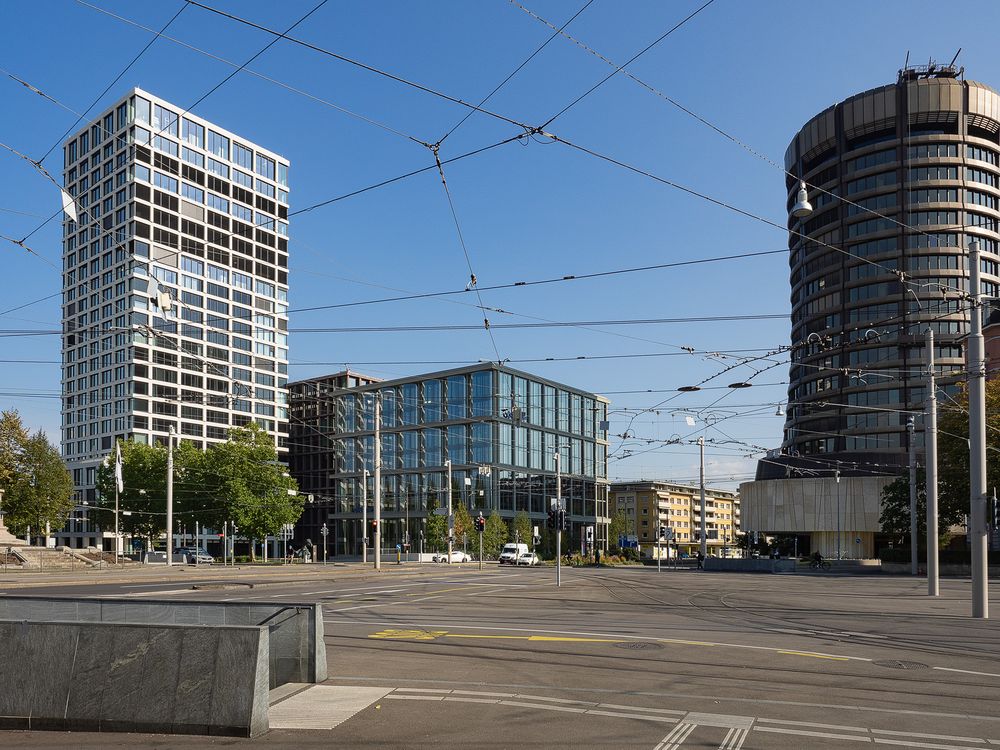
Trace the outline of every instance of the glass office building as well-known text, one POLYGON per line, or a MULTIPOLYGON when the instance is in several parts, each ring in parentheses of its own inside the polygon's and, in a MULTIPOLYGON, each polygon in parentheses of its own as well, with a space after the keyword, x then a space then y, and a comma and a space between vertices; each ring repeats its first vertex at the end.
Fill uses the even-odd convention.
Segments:
POLYGON ((320 542, 322 524, 328 525, 328 555, 360 555, 363 499, 367 498, 369 519, 374 514, 375 400, 380 401, 382 545, 391 549, 408 538, 416 549, 429 508, 447 504, 447 460, 451 462, 452 504, 465 503, 472 515, 497 511, 507 521, 523 510, 537 526, 543 527, 551 498, 557 497, 555 452, 559 453, 562 493, 570 518, 567 548, 577 544, 585 526, 594 526, 597 545, 607 544, 607 399, 491 362, 462 368, 382 382, 347 372, 290 383, 289 469, 303 491, 313 497, 296 529, 296 540, 320 542))

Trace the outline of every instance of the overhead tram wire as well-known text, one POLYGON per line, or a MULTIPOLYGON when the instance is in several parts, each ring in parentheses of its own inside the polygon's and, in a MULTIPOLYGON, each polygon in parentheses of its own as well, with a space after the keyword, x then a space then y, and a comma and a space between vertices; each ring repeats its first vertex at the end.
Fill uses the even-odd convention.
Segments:
POLYGON ((787 170, 768 156, 749 145, 653 86, 617 64, 609 58, 551 23, 515 0, 508 1, 536 20, 550 28, 582 49, 616 69, 616 73, 620 71, 627 77, 647 90, 680 110, 728 140, 741 147, 749 153, 798 181, 804 182, 808 187, 844 203, 886 220, 899 226, 927 236, 931 234, 855 202, 834 192, 807 182, 800 177, 787 170))
MULTIPOLYGON (((244 63, 233 71, 191 105, 178 115, 178 120, 220 88, 254 60, 277 42, 279 38, 284 38, 284 34, 279 34, 244 63)), ((20 246, 24 249, 35 255, 48 264, 59 270, 55 265, 25 244, 28 237, 57 216, 64 212, 61 208, 23 239, 19 240, 0 234, 0 239, 6 240, 20 246)), ((62 187, 41 164, 1 143, 0 144, 4 147, 31 163, 34 167, 61 189, 62 187)), ((285 35, 299 25, 329 1, 322 0, 286 30, 285 35)), ((113 246, 114 249, 123 248, 129 238, 127 237, 113 246)), ((85 283, 93 291, 97 291, 94 279, 85 283)), ((179 255, 181 251, 177 249, 169 253, 175 256, 179 255)), ((86 332, 89 329, 75 329, 73 333, 86 332)), ((169 125, 165 125, 156 134, 163 133, 169 125)), ((82 213, 86 214, 90 213, 90 209, 82 209, 82 213)), ((120 311, 124 302, 118 302, 118 310, 120 311)), ((52 97, 45 97, 54 101, 52 97)))
POLYGON ((188 6, 186 0, 176 12, 132 59, 98 95, 77 119, 54 143, 38 161, 43 162, 65 139, 112 88, 127 73, 184 11, 188 6))
MULTIPOLYGON (((286 35, 326 4, 330 0, 320 0, 320 2, 294 23, 283 33, 279 32, 273 32, 276 36, 267 44, 240 66, 233 71, 191 105, 183 110, 179 115, 178 119, 192 110, 225 84, 241 71, 245 67, 259 57, 282 38, 286 38, 286 35)), ((55 218, 63 213, 63 209, 61 208, 25 236, 20 242, 14 242, 28 249, 24 244, 30 237, 55 218)), ((60 190, 62 187, 44 168, 40 161, 34 161, 22 154, 18 154, 33 164, 36 168, 49 178, 60 190)), ((157 132, 157 135, 165 131, 167 126, 165 126, 157 132)), ((119 76, 123 75, 127 68, 119 76)), ((114 85, 114 81, 108 88, 114 85)), ((185 0, 185 2, 190 2, 190 0, 185 0)), ((68 132, 72 132, 72 127, 68 132)), ((180 253, 177 250, 175 254, 180 253)))
MULTIPOLYGON (((551 42, 558 36, 580 15, 592 4, 594 0, 589 0, 557 29, 538 47, 491 91, 486 97, 479 102, 476 108, 481 108, 487 102, 551 42)), ((471 109, 437 141, 436 145, 440 147, 446 139, 465 123, 476 111, 471 109)))
MULTIPOLYGON (((277 79, 243 66, 243 72, 280 87, 288 91, 299 95, 395 135, 423 146, 425 142, 421 139, 397 129, 387 124, 341 106, 321 97, 277 79)), ((161 33, 160 38, 166 40, 229 66, 239 68, 239 64, 177 38, 161 33)), ((154 31, 143 24, 82 0, 76 0, 79 4, 137 28, 148 31, 154 31)))
MULTIPOLYGON (((708 0, 706 2, 672 27, 667 31, 632 57, 625 63, 617 68, 546 121, 540 126, 543 130, 554 121, 602 86, 619 72, 652 49, 712 4, 715 0, 708 0)), ((555 33, 558 34, 563 33, 562 28, 555 33)))
POLYGON ((437 97, 481 113, 515 126, 524 131, 532 130, 531 126, 449 95, 429 87, 361 62, 308 42, 279 32, 236 15, 193 0, 186 0, 189 4, 239 23, 273 35, 316 52, 330 57, 437 97))
MULTIPOLYGON (((526 287, 605 277, 656 270, 774 255, 789 253, 786 249, 766 251, 756 251, 731 255, 713 257, 596 272, 570 275, 525 281, 510 282, 479 287, 480 291, 490 291, 502 289, 526 287)), ((463 289, 448 290, 439 292, 418 293, 394 297, 390 297, 327 305, 322 305, 290 309, 288 314, 360 306, 372 304, 467 294, 472 291, 467 287, 463 289)))

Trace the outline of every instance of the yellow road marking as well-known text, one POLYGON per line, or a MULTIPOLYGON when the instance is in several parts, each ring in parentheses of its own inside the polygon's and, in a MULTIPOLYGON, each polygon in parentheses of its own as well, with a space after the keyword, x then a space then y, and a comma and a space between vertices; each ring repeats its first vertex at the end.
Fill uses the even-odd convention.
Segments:
POLYGON ((815 658, 832 660, 849 661, 848 657, 843 657, 807 652, 780 650, 777 653, 810 657, 815 658))
POLYGON ((432 631, 417 629, 402 630, 388 629, 370 635, 367 637, 377 639, 425 640, 433 640, 441 636, 445 635, 447 631, 432 631))
POLYGON ((659 642, 672 643, 686 645, 713 646, 720 645, 715 643, 674 639, 659 639, 658 638, 659 642))

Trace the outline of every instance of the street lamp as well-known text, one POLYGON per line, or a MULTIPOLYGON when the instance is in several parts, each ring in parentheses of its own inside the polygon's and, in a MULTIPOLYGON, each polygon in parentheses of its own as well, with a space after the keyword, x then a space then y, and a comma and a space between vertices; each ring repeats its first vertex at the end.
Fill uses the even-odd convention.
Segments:
POLYGON ((447 492, 447 553, 448 555, 447 562, 450 566, 452 562, 453 540, 454 529, 453 526, 452 503, 452 462, 450 458, 444 461, 447 471, 447 478, 446 482, 447 492))

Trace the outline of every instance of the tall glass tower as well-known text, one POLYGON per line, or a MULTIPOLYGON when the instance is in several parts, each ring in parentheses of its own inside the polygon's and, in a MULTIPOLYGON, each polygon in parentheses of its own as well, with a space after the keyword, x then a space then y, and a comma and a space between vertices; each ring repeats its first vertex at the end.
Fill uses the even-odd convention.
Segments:
MULTIPOLYGON (((79 503, 94 504, 96 467, 113 450, 115 441, 165 442, 172 428, 178 439, 202 446, 227 439, 228 428, 256 422, 273 434, 280 452, 287 442, 288 162, 284 158, 141 90, 137 88, 64 143, 64 187, 74 203, 75 219, 67 212, 63 226, 62 451, 72 473, 79 503)), ((114 542, 102 529, 114 528, 110 518, 90 517, 57 534, 58 544, 108 546, 114 542)))

